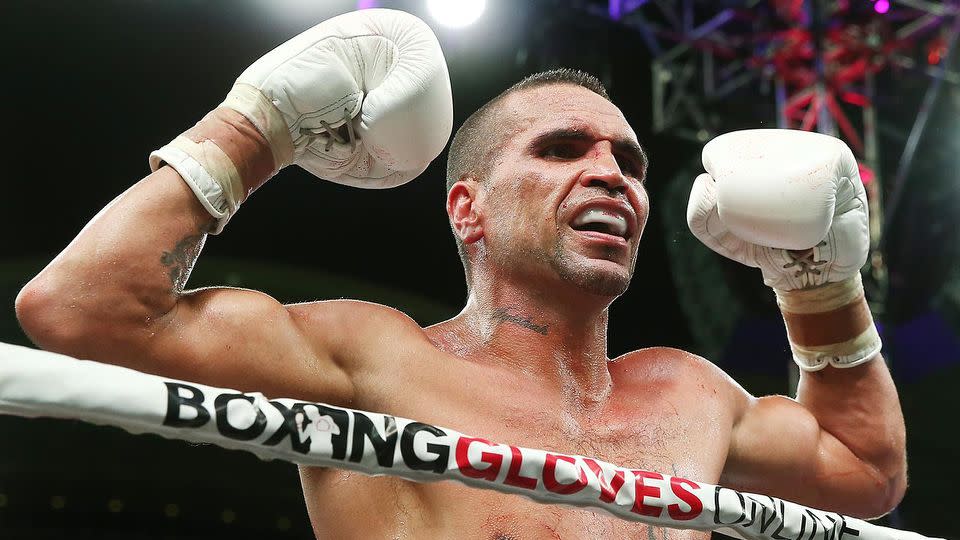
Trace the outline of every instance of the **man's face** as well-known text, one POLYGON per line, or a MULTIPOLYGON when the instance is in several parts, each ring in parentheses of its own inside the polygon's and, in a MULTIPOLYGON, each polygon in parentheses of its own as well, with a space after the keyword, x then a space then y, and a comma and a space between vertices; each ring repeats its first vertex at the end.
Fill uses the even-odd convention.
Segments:
POLYGON ((560 279, 596 295, 616 297, 626 290, 634 270, 639 240, 648 215, 649 203, 643 183, 647 163, 635 135, 617 107, 592 91, 575 85, 557 84, 520 91, 507 97, 503 104, 505 145, 491 156, 492 164, 478 200, 484 212, 484 237, 488 260, 508 272, 539 281, 560 279))

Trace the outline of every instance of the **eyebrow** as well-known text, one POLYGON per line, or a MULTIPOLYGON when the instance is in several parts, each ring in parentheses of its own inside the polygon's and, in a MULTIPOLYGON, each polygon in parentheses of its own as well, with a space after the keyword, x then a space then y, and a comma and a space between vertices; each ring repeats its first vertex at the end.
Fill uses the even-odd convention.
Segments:
MULTIPOLYGON (((570 141, 587 142, 594 141, 600 138, 591 129, 572 127, 554 129, 538 134, 529 144, 529 148, 536 148, 548 143, 558 141, 570 141)), ((645 176, 648 165, 647 155, 642 146, 632 139, 624 138, 615 138, 611 140, 614 152, 625 156, 638 164, 645 176)))

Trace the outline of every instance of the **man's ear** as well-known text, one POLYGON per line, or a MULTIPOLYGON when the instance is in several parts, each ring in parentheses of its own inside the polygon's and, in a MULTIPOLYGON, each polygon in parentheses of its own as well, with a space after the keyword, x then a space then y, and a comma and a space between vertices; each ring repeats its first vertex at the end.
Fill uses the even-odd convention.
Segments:
POLYGON ((483 238, 482 212, 478 204, 479 184, 473 178, 465 177, 454 184, 449 191, 447 198, 447 213, 454 230, 465 244, 471 244, 483 238))

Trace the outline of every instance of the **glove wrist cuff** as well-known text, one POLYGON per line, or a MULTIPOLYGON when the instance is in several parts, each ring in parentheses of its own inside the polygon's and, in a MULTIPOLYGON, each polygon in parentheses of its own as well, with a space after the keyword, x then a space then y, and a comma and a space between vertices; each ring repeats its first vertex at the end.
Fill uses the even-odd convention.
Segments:
POLYGON ((882 348, 882 343, 865 300, 861 277, 858 273, 849 279, 810 289, 784 291, 775 289, 778 303, 783 314, 794 360, 804 371, 817 371, 829 365, 840 368, 852 367, 875 358, 882 348))
POLYGON ((258 89, 251 85, 243 83, 235 83, 220 106, 231 109, 241 114, 249 120, 266 140, 273 155, 275 171, 293 163, 294 157, 294 147, 292 138, 282 114, 266 96, 258 89))
POLYGON ((779 307, 781 311, 798 314, 809 314, 820 313, 835 310, 853 303, 864 295, 862 280, 859 272, 850 278, 841 281, 828 283, 817 287, 802 289, 786 290, 774 289, 779 307))

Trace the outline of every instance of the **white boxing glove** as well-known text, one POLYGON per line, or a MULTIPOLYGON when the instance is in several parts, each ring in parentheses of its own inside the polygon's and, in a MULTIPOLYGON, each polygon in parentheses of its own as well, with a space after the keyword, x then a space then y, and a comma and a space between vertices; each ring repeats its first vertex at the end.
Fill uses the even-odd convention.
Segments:
POLYGON ((699 176, 694 183, 687 211, 687 218, 691 231, 706 245, 718 253, 752 267, 760 268, 767 285, 782 291, 813 287, 854 277, 865 263, 869 248, 868 207, 856 160, 848 147, 839 139, 816 133, 791 130, 747 130, 724 134, 710 141, 703 149, 703 163, 707 173, 699 176), (802 257, 790 251, 803 251, 813 248, 812 256, 802 257))
POLYGON ((423 21, 403 11, 375 9, 347 13, 320 23, 269 52, 243 72, 223 103, 249 118, 268 139, 283 164, 294 162, 320 178, 357 187, 386 188, 404 183, 420 175, 444 147, 450 135, 453 121, 451 88, 445 60, 435 35, 423 21))
MULTIPOLYGON (((268 141, 277 170, 294 162, 318 177, 338 183, 365 188, 390 188, 414 179, 441 153, 450 135, 453 121, 451 88, 445 60, 435 35, 423 21, 403 11, 372 9, 343 14, 323 22, 284 43, 257 60, 240 75, 222 105, 244 115, 268 141)), ((213 216, 219 218, 218 231, 245 196, 235 169, 216 148, 213 152, 181 136, 151 155, 152 170, 167 162, 179 171, 213 216)))
MULTIPOLYGON (((789 130, 746 130, 720 135, 703 148, 703 163, 707 172, 695 180, 687 210, 688 225, 695 236, 714 251, 761 271, 766 284, 774 289, 791 331, 790 315, 804 316, 832 312, 863 300, 863 291, 859 271, 866 261, 870 243, 866 194, 859 176, 858 165, 850 149, 841 140, 817 133, 789 130)), ((871 323, 840 343, 804 344, 790 337, 796 362, 805 369, 812 370, 831 364, 846 368, 873 358, 880 350, 880 339, 871 323)))

